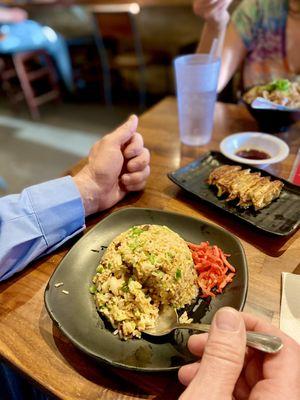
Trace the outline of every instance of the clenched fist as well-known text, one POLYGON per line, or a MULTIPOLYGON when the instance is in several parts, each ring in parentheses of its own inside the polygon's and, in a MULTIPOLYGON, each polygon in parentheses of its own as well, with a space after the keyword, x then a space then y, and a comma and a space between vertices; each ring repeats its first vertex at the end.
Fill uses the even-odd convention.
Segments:
POLYGON ((86 216, 108 208, 112 206, 122 199, 128 192, 141 190, 145 187, 147 179, 150 173, 150 153, 144 146, 143 137, 137 132, 138 118, 133 115, 122 125, 114 131, 95 143, 90 152, 87 165, 73 178, 80 192, 83 202, 86 216))

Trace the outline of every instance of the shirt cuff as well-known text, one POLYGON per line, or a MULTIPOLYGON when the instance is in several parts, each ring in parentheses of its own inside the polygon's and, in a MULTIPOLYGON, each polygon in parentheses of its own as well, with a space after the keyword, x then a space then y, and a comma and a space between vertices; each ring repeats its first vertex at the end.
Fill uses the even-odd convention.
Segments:
POLYGON ((49 248, 56 244, 61 242, 68 237, 73 236, 75 232, 82 230, 85 226, 85 215, 84 208, 80 194, 72 178, 68 176, 36 185, 30 187, 26 190, 32 206, 33 211, 36 216, 39 226, 46 242, 47 247, 49 248))

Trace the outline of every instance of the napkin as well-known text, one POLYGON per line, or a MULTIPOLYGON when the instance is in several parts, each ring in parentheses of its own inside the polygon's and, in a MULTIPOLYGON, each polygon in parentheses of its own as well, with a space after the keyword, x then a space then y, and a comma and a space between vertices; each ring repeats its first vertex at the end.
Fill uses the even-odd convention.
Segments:
POLYGON ((280 323, 280 327, 286 334, 295 339, 300 345, 300 275, 289 273, 282 272, 282 291, 281 304, 280 323))

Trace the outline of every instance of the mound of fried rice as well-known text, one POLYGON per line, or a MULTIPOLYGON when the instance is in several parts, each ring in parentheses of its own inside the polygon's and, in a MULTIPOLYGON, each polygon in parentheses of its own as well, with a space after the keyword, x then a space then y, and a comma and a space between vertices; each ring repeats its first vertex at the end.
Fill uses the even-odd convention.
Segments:
POLYGON ((165 226, 152 225, 135 226, 119 235, 111 242, 104 254, 93 279, 95 300, 98 311, 109 320, 121 338, 140 337, 142 331, 154 327, 160 308, 164 305, 168 305, 178 309, 192 303, 198 294, 197 278, 191 253, 185 241, 176 233, 165 226))

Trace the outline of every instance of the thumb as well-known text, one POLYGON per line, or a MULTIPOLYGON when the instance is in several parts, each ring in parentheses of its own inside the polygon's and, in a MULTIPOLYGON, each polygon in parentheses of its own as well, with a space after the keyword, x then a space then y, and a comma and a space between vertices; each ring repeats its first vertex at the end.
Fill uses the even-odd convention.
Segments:
POLYGON ((114 143, 119 145, 121 146, 130 140, 130 139, 136 131, 137 130, 138 122, 138 117, 135 115, 131 115, 125 123, 117 128, 115 131, 110 134, 110 138, 114 143))
POLYGON ((199 400, 203 399, 207 400, 232 399, 232 395, 237 380, 243 367, 246 345, 246 335, 244 322, 240 313, 232 308, 226 307, 219 310, 214 317, 207 341, 199 368, 194 378, 180 398, 182 400, 191 400, 195 399, 199 400))

